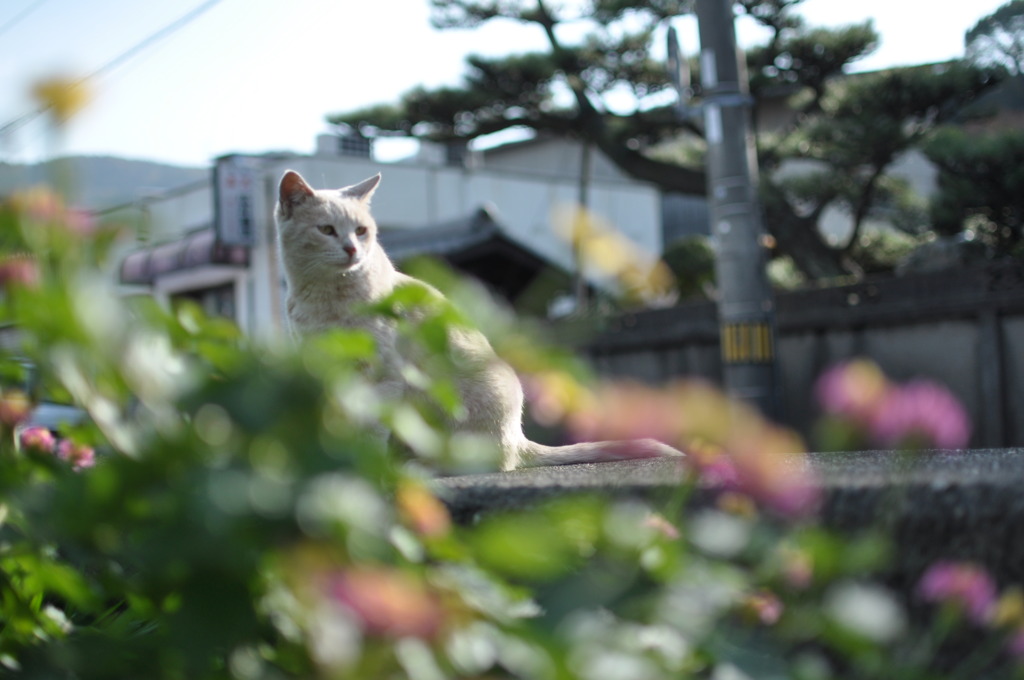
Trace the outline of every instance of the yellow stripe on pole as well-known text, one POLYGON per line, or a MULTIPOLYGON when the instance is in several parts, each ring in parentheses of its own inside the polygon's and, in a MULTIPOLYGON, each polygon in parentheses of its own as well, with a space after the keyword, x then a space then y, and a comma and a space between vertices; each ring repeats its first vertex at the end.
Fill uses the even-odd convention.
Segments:
POLYGON ((772 361, 774 357, 773 338, 768 324, 763 322, 741 322, 722 325, 721 334, 721 347, 722 357, 725 362, 730 364, 745 363, 766 363, 772 361))

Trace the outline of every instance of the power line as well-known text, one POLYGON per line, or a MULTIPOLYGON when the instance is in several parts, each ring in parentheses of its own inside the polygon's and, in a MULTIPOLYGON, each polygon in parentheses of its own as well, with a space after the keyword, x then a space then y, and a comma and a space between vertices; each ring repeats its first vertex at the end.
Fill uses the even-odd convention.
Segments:
POLYGON ((0 27, 0 35, 2 35, 19 23, 48 0, 37 0, 31 4, 9 20, 0 27))
POLYGON ((80 84, 85 81, 102 75, 113 70, 151 45, 179 30, 221 2, 223 0, 208 0, 181 17, 162 28, 134 46, 100 67, 75 84, 80 84))
MULTIPOLYGON (((73 88, 83 85, 86 81, 100 77, 117 68, 153 44, 167 37, 190 23, 222 1, 223 0, 208 0, 187 13, 163 27, 93 71, 86 76, 75 81, 69 87, 73 88)), ((37 109, 26 113, 0 126, 0 137, 16 130, 49 110, 50 105, 43 105, 37 109)), ((30 9, 47 0, 38 0, 30 9)))

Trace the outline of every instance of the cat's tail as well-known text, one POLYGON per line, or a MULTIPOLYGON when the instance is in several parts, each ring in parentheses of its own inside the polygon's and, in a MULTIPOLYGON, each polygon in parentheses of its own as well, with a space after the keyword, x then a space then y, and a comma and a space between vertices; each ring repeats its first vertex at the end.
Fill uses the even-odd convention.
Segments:
POLYGON ((612 461, 657 458, 682 458, 686 455, 671 446, 652 439, 640 439, 636 440, 589 442, 560 446, 547 446, 526 440, 519 448, 518 457, 516 461, 506 461, 506 469, 529 467, 608 462, 612 461))

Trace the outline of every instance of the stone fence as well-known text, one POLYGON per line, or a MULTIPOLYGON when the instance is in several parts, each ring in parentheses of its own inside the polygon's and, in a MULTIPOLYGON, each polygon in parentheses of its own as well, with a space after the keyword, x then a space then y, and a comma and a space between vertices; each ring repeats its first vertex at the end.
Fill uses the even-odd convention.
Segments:
MULTIPOLYGON (((974 426, 971 445, 977 447, 1024 446, 1024 264, 1013 262, 990 267, 869 280, 852 285, 781 293, 777 296, 777 357, 781 392, 778 419, 807 435, 819 413, 813 401, 813 382, 829 365, 854 357, 870 357, 895 381, 923 377, 945 384, 965 404, 974 426)), ((678 377, 702 377, 720 384, 721 365, 715 304, 701 301, 666 309, 620 315, 608 321, 603 331, 584 344, 599 373, 608 377, 629 377, 657 385, 678 377)))
MULTIPOLYGON (((805 459, 779 456, 778 465, 809 465, 821 481, 823 494, 820 521, 833 530, 852 533, 869 528, 879 529, 892 538, 897 551, 890 576, 907 593, 928 565, 943 559, 977 562, 985 566, 1003 583, 1024 583, 1024 541, 1020 540, 1024 521, 1024 494, 1020 493, 1024 472, 1024 452, 1020 449, 933 451, 907 456, 891 451, 808 455, 805 459)), ((590 494, 608 498, 635 498, 667 503, 678 493, 685 469, 677 459, 658 459, 529 469, 512 472, 471 475, 436 480, 434 485, 458 522, 469 523, 486 514, 517 511, 543 501, 575 494, 590 494)), ((690 494, 690 503, 682 512, 712 503, 715 492, 690 494)))

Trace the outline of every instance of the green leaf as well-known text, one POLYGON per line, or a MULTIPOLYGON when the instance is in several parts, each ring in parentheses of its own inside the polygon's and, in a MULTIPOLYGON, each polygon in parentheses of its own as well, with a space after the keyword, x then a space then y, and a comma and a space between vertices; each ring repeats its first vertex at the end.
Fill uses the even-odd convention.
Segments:
POLYGON ((558 527, 544 521, 544 517, 525 513, 517 515, 507 515, 486 520, 472 535, 469 540, 480 563, 487 568, 518 581, 541 581, 550 580, 560 576, 572 569, 577 559, 577 554, 558 527))

